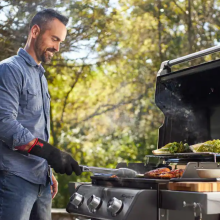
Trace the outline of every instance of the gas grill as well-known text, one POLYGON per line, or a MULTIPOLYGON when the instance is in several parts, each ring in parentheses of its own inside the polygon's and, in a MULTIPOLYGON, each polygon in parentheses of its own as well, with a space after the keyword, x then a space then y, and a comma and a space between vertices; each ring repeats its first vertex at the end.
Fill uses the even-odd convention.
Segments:
MULTIPOLYGON (((195 220, 193 219, 215 220, 220 219, 220 192, 208 192, 176 191, 168 190, 168 185, 171 180, 164 179, 130 178, 111 178, 110 176, 94 175, 91 178, 91 183, 70 183, 69 187, 71 194, 70 200, 66 208, 69 213, 73 213, 80 219, 106 220, 195 220)), ((163 113, 165 117, 163 125, 159 129, 158 148, 175 141, 178 142, 182 141, 192 145, 214 139, 220 139, 220 60, 212 61, 196 66, 176 71, 171 70, 171 66, 220 51, 220 47, 218 46, 173 60, 163 62, 157 76, 155 100, 157 105, 163 113)), ((145 163, 119 163, 115 169, 128 168, 137 171, 137 173, 144 173, 159 167, 184 166, 185 170, 182 177, 178 181, 197 181, 202 182, 206 180, 199 177, 196 170, 200 168, 207 169, 219 169, 220 155, 215 153, 181 153, 169 155, 146 155, 145 163)))

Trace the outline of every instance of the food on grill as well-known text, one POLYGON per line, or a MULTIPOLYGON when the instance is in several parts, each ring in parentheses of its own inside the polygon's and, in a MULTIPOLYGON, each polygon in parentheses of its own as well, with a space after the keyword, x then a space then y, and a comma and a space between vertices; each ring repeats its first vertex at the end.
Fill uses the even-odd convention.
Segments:
POLYGON ((110 178, 117 178, 119 177, 115 175, 111 175, 113 176, 110 176, 110 178))
POLYGON ((179 178, 183 175, 184 169, 182 169, 170 170, 169 168, 165 168, 164 166, 164 168, 160 168, 153 170, 150 171, 145 173, 144 176, 144 177, 151 178, 160 178, 164 179, 179 178))
POLYGON ((176 174, 174 170, 171 171, 166 173, 161 174, 159 177, 163 179, 167 179, 176 178, 176 174))
POLYGON ((216 139, 208 141, 207 141, 203 143, 199 144, 198 144, 191 146, 191 149, 195 152, 209 152, 220 153, 220 140, 218 139, 214 140, 216 139))
POLYGON ((170 169, 166 167, 162 167, 164 168, 160 168, 153 170, 150 171, 145 173, 144 176, 144 177, 155 178, 159 177, 159 175, 163 173, 170 172, 170 169))
POLYGON ((177 169, 175 170, 176 178, 178 178, 182 177, 183 173, 184 173, 184 169, 177 169))
POLYGON ((182 169, 178 169, 174 170, 169 171, 171 172, 164 173, 158 176, 163 179, 180 178, 183 174, 184 170, 182 169))
POLYGON ((167 144, 163 147, 159 149, 153 151, 153 154, 166 154, 179 153, 183 153, 190 152, 191 151, 188 144, 186 143, 184 144, 183 142, 177 143, 179 142, 172 142, 167 144))

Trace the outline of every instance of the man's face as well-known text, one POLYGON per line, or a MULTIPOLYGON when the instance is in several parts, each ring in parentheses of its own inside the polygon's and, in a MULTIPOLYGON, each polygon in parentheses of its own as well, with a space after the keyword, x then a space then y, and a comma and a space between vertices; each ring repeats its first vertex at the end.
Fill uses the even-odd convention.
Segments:
POLYGON ((60 43, 65 40, 65 39, 67 32, 65 25, 57 19, 54 19, 48 23, 46 30, 42 33, 42 30, 40 33, 37 37, 35 43, 34 48, 38 61, 42 61, 44 63, 50 63, 53 56, 55 52, 58 52, 60 47, 60 43))

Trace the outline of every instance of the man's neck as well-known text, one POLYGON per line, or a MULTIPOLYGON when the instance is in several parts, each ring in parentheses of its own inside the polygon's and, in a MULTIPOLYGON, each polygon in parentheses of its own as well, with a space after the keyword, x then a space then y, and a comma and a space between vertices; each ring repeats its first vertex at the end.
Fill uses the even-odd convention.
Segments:
POLYGON ((25 51, 32 56, 32 57, 39 66, 41 63, 42 62, 38 60, 35 52, 31 47, 26 44, 24 48, 25 51))

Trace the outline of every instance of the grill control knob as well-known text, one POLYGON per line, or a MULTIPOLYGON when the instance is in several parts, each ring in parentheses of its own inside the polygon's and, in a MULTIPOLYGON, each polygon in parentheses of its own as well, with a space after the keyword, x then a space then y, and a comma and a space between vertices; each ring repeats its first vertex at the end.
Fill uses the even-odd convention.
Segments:
POLYGON ((88 200, 87 203, 88 207, 91 212, 95 213, 97 210, 98 209, 100 208, 102 202, 100 198, 95 196, 96 195, 92 195, 88 200))
POLYGON ((74 193, 70 199, 71 203, 72 204, 76 207, 74 208, 78 208, 77 209, 82 205, 84 198, 83 196, 77 193, 74 193))
POLYGON ((115 216, 122 210, 123 206, 123 202, 120 200, 114 197, 108 202, 107 208, 109 212, 110 211, 113 216, 115 216))

